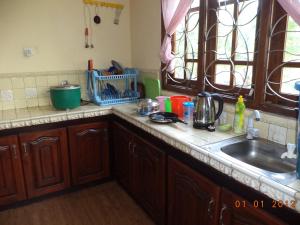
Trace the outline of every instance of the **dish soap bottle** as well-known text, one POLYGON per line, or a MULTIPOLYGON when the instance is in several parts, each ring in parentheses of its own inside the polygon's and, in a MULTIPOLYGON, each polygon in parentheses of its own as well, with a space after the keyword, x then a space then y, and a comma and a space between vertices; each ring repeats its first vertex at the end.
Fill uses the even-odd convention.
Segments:
POLYGON ((234 125, 234 133, 240 134, 243 133, 244 129, 244 113, 246 106, 245 108, 244 100, 242 96, 239 96, 238 100, 235 106, 235 110, 234 125))

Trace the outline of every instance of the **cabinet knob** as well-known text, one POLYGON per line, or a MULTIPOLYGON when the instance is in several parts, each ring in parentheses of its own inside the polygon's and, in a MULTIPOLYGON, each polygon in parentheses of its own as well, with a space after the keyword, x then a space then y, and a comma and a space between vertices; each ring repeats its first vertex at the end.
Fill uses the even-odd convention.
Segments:
POLYGON ((223 216, 224 216, 224 212, 229 208, 225 205, 223 205, 223 206, 220 213, 220 225, 225 225, 225 223, 223 219, 224 219, 223 216))

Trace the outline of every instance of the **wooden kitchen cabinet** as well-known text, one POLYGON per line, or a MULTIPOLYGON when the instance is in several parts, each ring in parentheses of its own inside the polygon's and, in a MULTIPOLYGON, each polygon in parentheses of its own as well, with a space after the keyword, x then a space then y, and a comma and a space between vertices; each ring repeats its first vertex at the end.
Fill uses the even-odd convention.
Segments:
POLYGON ((168 157, 168 224, 171 225, 208 225, 217 225, 219 221, 219 201, 221 188, 201 175, 177 160, 171 157, 168 157))
POLYGON ((165 208, 166 206, 165 199, 166 165, 166 154, 152 144, 137 135, 134 135, 126 128, 120 124, 114 123, 114 143, 115 165, 115 171, 117 180, 125 187, 144 208, 154 220, 158 224, 165 224, 165 208))
POLYGON ((128 129, 121 125, 116 123, 114 123, 113 128, 113 141, 114 163, 114 170, 115 176, 118 181, 127 191, 132 192, 131 187, 129 175, 130 167, 131 163, 130 162, 130 154, 131 154, 130 150, 132 147, 133 139, 133 135, 128 129))
POLYGON ((231 192, 224 188, 222 191, 221 203, 220 218, 219 225, 239 225, 243 224, 252 225, 288 225, 277 218, 278 217, 273 216, 262 210, 263 205, 261 205, 261 201, 257 200, 251 204, 247 201, 239 196, 231 192), (255 209, 254 204, 256 204, 256 208, 255 209))
POLYGON ((145 140, 139 137, 135 137, 132 147, 132 163, 133 167, 132 174, 133 191, 136 197, 150 215, 153 217, 157 224, 164 224, 165 218, 165 198, 166 167, 165 169, 166 161, 166 157, 165 153, 161 151, 156 147, 145 140))
POLYGON ((9 136, 5 137, 1 137, 0 140, 0 206, 13 203, 22 200, 26 199, 26 194, 23 175, 21 159, 19 149, 17 136, 9 136))
POLYGON ((66 129, 64 128, 50 130, 40 131, 29 133, 24 133, 19 135, 21 145, 23 162, 24 173, 26 182, 28 197, 29 198, 35 197, 65 189, 70 186, 69 168, 68 151, 66 129))
POLYGON ((108 134, 108 124, 105 122, 98 122, 96 123, 91 123, 72 126, 68 127, 69 141, 71 161, 72 175, 72 181, 74 185, 83 184, 89 182, 98 180, 109 176, 109 157, 108 134))

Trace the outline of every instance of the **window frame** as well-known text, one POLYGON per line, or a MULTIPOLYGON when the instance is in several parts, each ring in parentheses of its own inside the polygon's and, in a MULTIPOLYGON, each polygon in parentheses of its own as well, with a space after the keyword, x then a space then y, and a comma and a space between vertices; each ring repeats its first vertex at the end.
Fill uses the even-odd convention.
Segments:
MULTIPOLYGON (((278 19, 278 9, 280 12, 281 7, 276 0, 260 0, 259 4, 261 4, 260 8, 261 10, 257 18, 257 30, 259 26, 260 31, 255 43, 255 49, 261 49, 258 53, 253 56, 253 74, 252 79, 254 86, 254 96, 246 98, 246 104, 248 108, 260 109, 260 110, 293 117, 297 117, 298 112, 296 104, 284 104, 279 100, 277 100, 278 104, 268 102, 272 97, 267 96, 265 93, 265 86, 268 69, 273 68, 275 62, 272 58, 268 51, 271 46, 271 49, 276 41, 270 39, 268 35, 270 31, 269 29, 274 21, 278 19)), ((165 71, 162 71, 162 85, 163 89, 190 95, 195 95, 204 90, 212 92, 212 91, 216 92, 211 87, 207 88, 204 87, 204 73, 205 65, 211 62, 213 55, 214 54, 208 55, 205 52, 206 49, 216 49, 216 43, 211 42, 205 43, 205 39, 204 35, 207 28, 210 24, 210 21, 214 21, 212 17, 208 12, 208 8, 217 7, 218 5, 217 1, 200 0, 199 13, 199 21, 204 21, 199 24, 199 35, 198 44, 199 48, 198 53, 198 59, 195 60, 198 62, 198 77, 197 81, 190 81, 192 85, 192 88, 181 86, 173 82, 166 81, 167 77, 165 71)), ((223 95, 225 102, 232 103, 236 102, 236 96, 227 95, 223 95)), ((283 94, 282 95, 286 97, 291 97, 296 100, 298 100, 298 96, 283 94)), ((241 90, 240 94, 247 95, 247 90, 249 93, 249 89, 241 90)), ((162 42, 165 33, 164 26, 162 25, 162 42)), ((300 68, 300 62, 291 64, 295 65, 300 68)), ((162 63, 161 70, 166 66, 162 63)), ((173 44, 175 40, 175 37, 173 37, 173 44)), ((223 86, 218 84, 218 88, 223 86)), ((163 25, 163 17, 162 19, 162 23, 163 25)), ((284 43, 282 40, 280 43, 284 43)))

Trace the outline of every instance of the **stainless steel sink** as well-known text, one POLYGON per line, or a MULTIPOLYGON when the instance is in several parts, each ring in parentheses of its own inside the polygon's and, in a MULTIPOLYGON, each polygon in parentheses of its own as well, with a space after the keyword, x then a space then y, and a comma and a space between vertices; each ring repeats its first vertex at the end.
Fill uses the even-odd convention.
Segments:
POLYGON ((258 138, 253 140, 248 140, 244 137, 238 137, 230 139, 217 143, 209 145, 211 152, 219 155, 230 160, 234 165, 235 163, 245 168, 251 170, 255 172, 259 175, 263 175, 283 184, 288 184, 296 180, 296 159, 281 159, 280 155, 286 151, 286 147, 282 145, 269 141, 265 139, 258 138))
POLYGON ((246 163, 264 170, 276 173, 285 173, 292 172, 296 170, 296 159, 281 159, 280 157, 282 153, 286 151, 285 146, 276 143, 261 139, 256 139, 254 140, 246 140, 225 146, 221 148, 221 151, 231 156, 232 157, 242 161, 246 163))

